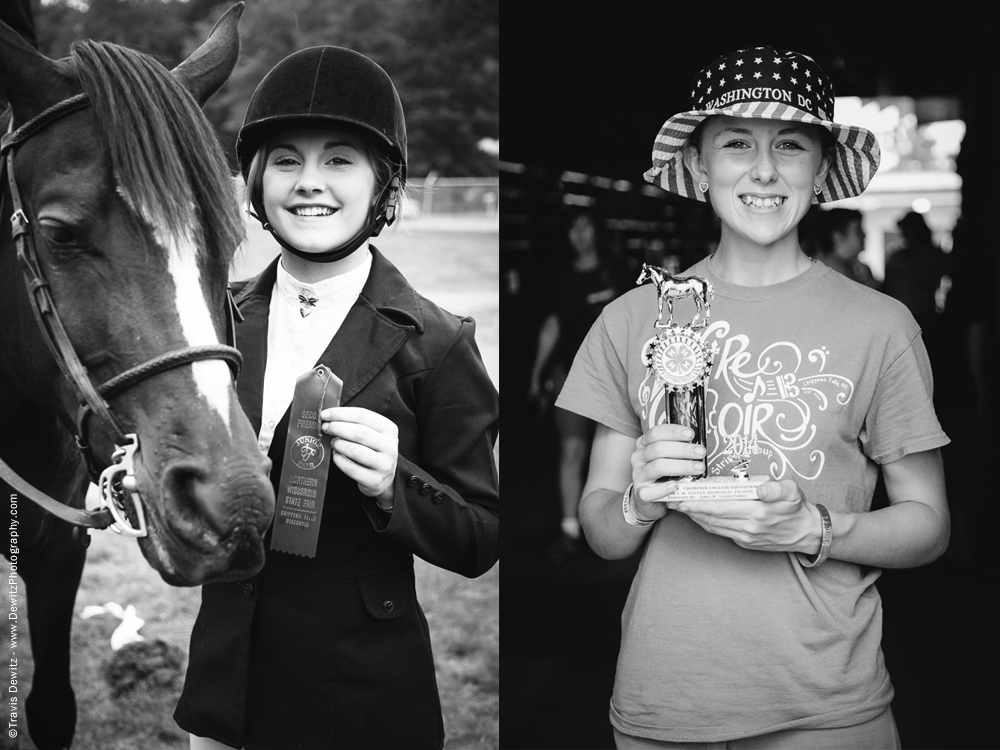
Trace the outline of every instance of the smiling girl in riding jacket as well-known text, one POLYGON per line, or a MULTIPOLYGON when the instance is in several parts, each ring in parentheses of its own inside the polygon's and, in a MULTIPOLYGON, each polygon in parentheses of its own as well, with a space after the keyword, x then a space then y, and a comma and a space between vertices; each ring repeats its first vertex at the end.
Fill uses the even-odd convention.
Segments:
POLYGON ((474 321, 452 315, 418 294, 368 239, 393 220, 406 176, 406 136, 402 107, 390 78, 374 61, 348 49, 323 45, 293 53, 269 72, 252 96, 236 148, 253 213, 281 244, 281 256, 235 294, 243 320, 236 333, 245 364, 237 387, 240 399, 273 465, 270 478, 278 491, 296 379, 321 362, 344 382, 340 406, 320 410, 321 431, 331 437, 332 458, 314 558, 270 549, 272 528, 264 539, 269 554, 262 572, 248 580, 207 585, 192 635, 186 683, 174 718, 192 734, 192 748, 440 748, 443 728, 427 622, 414 594, 413 555, 469 577, 487 572, 498 559, 499 490, 493 450, 498 430, 499 399, 476 346, 474 321))

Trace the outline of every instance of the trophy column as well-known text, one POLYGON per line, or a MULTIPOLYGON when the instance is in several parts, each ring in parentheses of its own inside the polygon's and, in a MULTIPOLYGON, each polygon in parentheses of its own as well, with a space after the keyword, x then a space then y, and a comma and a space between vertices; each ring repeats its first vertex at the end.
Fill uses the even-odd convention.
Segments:
MULTIPOLYGON (((668 423, 675 424, 690 428, 695 432, 692 442, 707 446, 707 430, 705 408, 705 397, 704 388, 696 388, 691 390, 667 391, 665 395, 665 418, 668 423)), ((704 476, 704 471, 699 475, 684 476, 683 479, 693 479, 699 476, 704 476)))

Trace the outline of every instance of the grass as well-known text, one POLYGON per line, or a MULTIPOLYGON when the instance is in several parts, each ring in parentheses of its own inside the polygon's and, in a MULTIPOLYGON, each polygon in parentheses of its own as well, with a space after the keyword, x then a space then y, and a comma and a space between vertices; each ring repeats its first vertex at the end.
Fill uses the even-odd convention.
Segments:
MULTIPOLYGON (((76 603, 72 637, 72 682, 76 695, 79 715, 74 750, 156 750, 188 747, 187 735, 174 724, 172 714, 180 688, 141 689, 114 700, 103 673, 112 655, 110 638, 119 621, 108 613, 87 619, 78 617, 86 605, 132 604, 146 624, 138 631, 148 640, 161 639, 186 651, 200 600, 200 589, 169 588, 145 562, 135 542, 107 531, 94 534, 76 603)), ((416 564, 417 591, 430 625, 449 750, 485 750, 499 747, 499 564, 482 577, 470 580, 418 560, 416 564)), ((477 340, 494 383, 499 387, 499 255, 497 231, 486 224, 461 230, 446 226, 424 227, 418 219, 409 231, 398 231, 374 243, 401 269, 418 291, 452 312, 477 318, 477 340)), ((249 244, 241 254, 236 277, 257 271, 273 254, 273 248, 262 233, 251 231, 249 244)), ((30 646, 25 629, 18 646, 20 697, 26 696, 30 682, 30 646)), ((10 653, 9 637, 4 636, 0 649, 0 659, 10 653)), ((7 612, 9 596, 4 586, 0 602, 7 612)), ((10 570, 4 558, 3 572, 10 570)))

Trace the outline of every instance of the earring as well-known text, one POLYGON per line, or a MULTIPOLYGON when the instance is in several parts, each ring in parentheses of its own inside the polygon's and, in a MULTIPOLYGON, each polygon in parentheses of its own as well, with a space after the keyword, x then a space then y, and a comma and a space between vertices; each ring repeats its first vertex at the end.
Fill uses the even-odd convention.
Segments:
POLYGON ((822 186, 819 184, 814 184, 813 190, 815 195, 819 195, 822 191, 822 186))
POLYGON ((703 194, 708 192, 709 188, 709 183, 705 181, 701 181, 698 186, 700 190, 703 194))

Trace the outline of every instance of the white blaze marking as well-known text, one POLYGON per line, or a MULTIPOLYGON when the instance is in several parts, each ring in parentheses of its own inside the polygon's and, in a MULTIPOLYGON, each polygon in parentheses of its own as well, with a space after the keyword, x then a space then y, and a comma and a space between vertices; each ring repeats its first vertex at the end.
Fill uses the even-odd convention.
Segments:
MULTIPOLYGON (((167 250, 168 270, 174 282, 176 306, 183 334, 189 346, 215 345, 219 343, 200 281, 200 271, 197 261, 197 247, 190 238, 179 239, 162 232, 158 227, 154 232, 157 241, 167 250)), ((191 364, 192 372, 198 390, 213 409, 219 413, 230 432, 230 398, 231 376, 229 366, 223 360, 200 360, 191 364)))
MULTIPOLYGON (((175 287, 175 301, 183 335, 189 346, 214 345, 219 344, 207 302, 201 287, 197 247, 190 235, 176 237, 165 228, 161 222, 137 205, 120 186, 116 190, 130 206, 143 218, 153 231, 155 241, 167 251, 168 269, 175 287)), ((213 409, 218 412, 230 433, 230 402, 231 374, 228 364, 222 360, 201 360, 190 364, 197 389, 213 409)))

